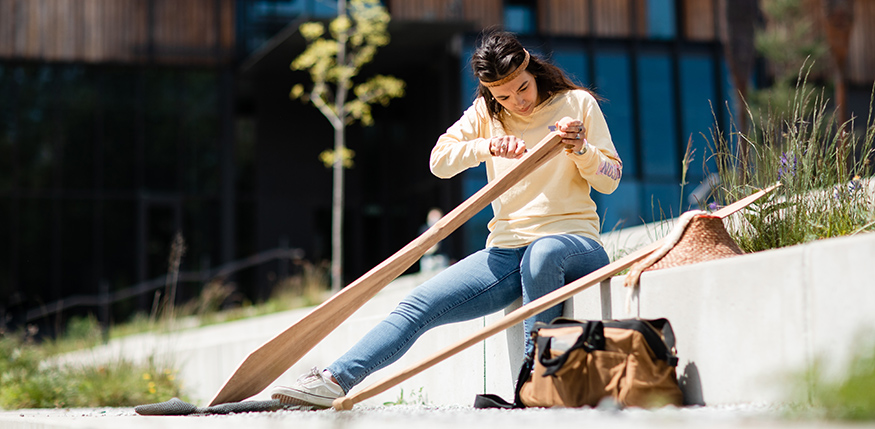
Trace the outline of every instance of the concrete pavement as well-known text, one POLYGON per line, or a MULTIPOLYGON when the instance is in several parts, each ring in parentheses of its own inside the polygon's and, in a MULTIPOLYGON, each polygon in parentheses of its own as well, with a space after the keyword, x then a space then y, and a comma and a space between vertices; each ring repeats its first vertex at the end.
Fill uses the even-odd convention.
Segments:
POLYGON ((477 428, 526 429, 588 427, 603 429, 694 428, 814 428, 875 427, 875 424, 858 425, 788 417, 786 410, 768 405, 743 404, 739 405, 675 408, 671 407, 654 410, 629 409, 623 410, 573 409, 478 410, 467 406, 442 406, 412 405, 357 407, 351 411, 285 411, 228 415, 161 417, 139 416, 130 408, 61 409, 57 410, 24 410, 0 412, 0 427, 7 429, 105 429, 113 428, 148 429, 240 429, 244 428, 349 429, 458 429, 477 428))

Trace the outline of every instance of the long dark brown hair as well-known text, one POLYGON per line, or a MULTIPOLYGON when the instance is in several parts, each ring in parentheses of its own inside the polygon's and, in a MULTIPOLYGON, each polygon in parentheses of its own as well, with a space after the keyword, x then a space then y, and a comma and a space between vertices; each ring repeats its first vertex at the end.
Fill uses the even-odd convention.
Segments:
MULTIPOLYGON (((514 34, 504 31, 492 30, 485 33, 481 38, 479 46, 472 55, 472 67, 475 77, 479 80, 485 82, 496 81, 509 74, 522 64, 525 58, 524 48, 514 34)), ((530 55, 530 60, 526 70, 533 75, 536 81, 540 102, 545 101, 554 94, 568 90, 579 89, 590 90, 576 84, 570 80, 560 68, 534 55, 530 55)), ((478 93, 485 99, 490 116, 501 121, 502 106, 492 95, 488 88, 479 83, 478 93)))

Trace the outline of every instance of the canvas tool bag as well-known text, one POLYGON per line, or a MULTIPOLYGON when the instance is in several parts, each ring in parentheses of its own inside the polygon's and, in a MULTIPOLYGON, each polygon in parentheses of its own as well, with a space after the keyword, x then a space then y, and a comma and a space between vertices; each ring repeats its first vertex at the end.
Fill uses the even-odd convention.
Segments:
POLYGON ((606 397, 623 406, 647 408, 657 406, 683 404, 683 396, 678 384, 675 369, 677 362, 674 334, 668 319, 643 320, 637 319, 602 321, 580 321, 558 318, 550 324, 537 324, 532 334, 535 347, 522 366, 518 380, 513 405, 494 395, 478 395, 475 401, 475 408, 571 407, 596 406, 606 397))

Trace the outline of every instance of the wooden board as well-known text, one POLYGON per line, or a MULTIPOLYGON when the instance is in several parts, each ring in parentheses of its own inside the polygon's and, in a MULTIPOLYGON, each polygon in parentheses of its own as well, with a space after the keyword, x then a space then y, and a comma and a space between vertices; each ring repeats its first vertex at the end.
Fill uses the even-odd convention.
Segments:
POLYGON ((313 310, 303 318, 248 355, 211 401, 210 406, 223 403, 240 401, 257 394, 274 381, 372 297, 421 258, 425 252, 487 206, 500 195, 562 150, 561 132, 552 132, 520 159, 519 163, 466 200, 416 239, 313 310))
MULTIPOLYGON (((629 267, 661 246, 663 240, 658 240, 601 268, 510 313, 495 323, 422 361, 387 378, 371 385, 351 396, 338 398, 333 403, 333 407, 338 410, 351 410, 353 405, 383 392, 434 365, 480 342, 560 303, 591 286, 609 278, 629 267)), ((711 214, 723 218, 747 206, 780 185, 775 185, 740 200, 711 214)))

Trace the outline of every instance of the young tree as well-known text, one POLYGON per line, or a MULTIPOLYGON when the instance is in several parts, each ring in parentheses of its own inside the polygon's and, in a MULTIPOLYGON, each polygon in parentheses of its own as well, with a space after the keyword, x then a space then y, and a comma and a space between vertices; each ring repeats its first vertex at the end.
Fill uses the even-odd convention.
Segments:
POLYGON ((760 5, 765 21, 765 26, 756 32, 755 43, 758 52, 767 60, 769 71, 773 78, 772 86, 758 90, 752 96, 750 107, 767 113, 754 113, 755 116, 765 116, 771 111, 777 114, 785 114, 790 107, 795 88, 801 73, 804 78, 810 72, 817 73, 825 69, 828 61, 823 61, 827 53, 827 47, 812 13, 816 8, 819 0, 761 0, 760 5))
POLYGON ((847 91, 847 70, 848 48, 854 17, 854 0, 822 0, 821 4, 825 17, 825 32, 834 71, 835 95, 835 101, 837 108, 840 138, 837 153, 837 162, 845 167, 846 173, 853 169, 853 157, 849 156, 853 150, 853 142, 849 141, 846 125, 851 118, 848 110, 847 91))
POLYGON ((298 29, 309 45, 291 64, 291 70, 308 70, 312 82, 308 91, 303 84, 295 84, 289 97, 312 103, 329 121, 334 129, 334 150, 325 150, 319 158, 333 169, 331 286, 334 292, 339 291, 342 285, 342 235, 343 213, 343 169, 352 165, 353 152, 345 147, 345 127, 358 121, 365 126, 372 125, 371 104, 388 105, 390 99, 404 96, 404 82, 391 76, 377 75, 357 84, 353 81, 363 66, 371 62, 379 47, 387 45, 390 39, 387 28, 390 16, 378 0, 351 0, 348 9, 345 0, 338 0, 338 16, 328 25, 328 35, 323 24, 318 22, 303 23, 298 29), (351 89, 355 98, 348 99, 351 89))
POLYGON ((825 17, 825 28, 826 38, 833 63, 835 78, 835 100, 839 114, 839 123, 842 125, 850 119, 847 106, 846 85, 848 49, 854 18, 854 0, 822 0, 821 4, 825 17))
MULTIPOLYGON (((723 16, 725 20, 726 34, 724 44, 724 53, 732 81, 738 93, 735 98, 734 112, 738 121, 738 133, 748 133, 748 124, 747 117, 744 113, 746 99, 748 95, 748 85, 753 69, 756 54, 754 40, 756 19, 758 14, 757 0, 737 0, 732 2, 728 1, 723 2, 723 16)), ((748 148, 745 140, 739 136, 737 140, 739 155, 742 165, 746 165, 748 154, 748 148)))

